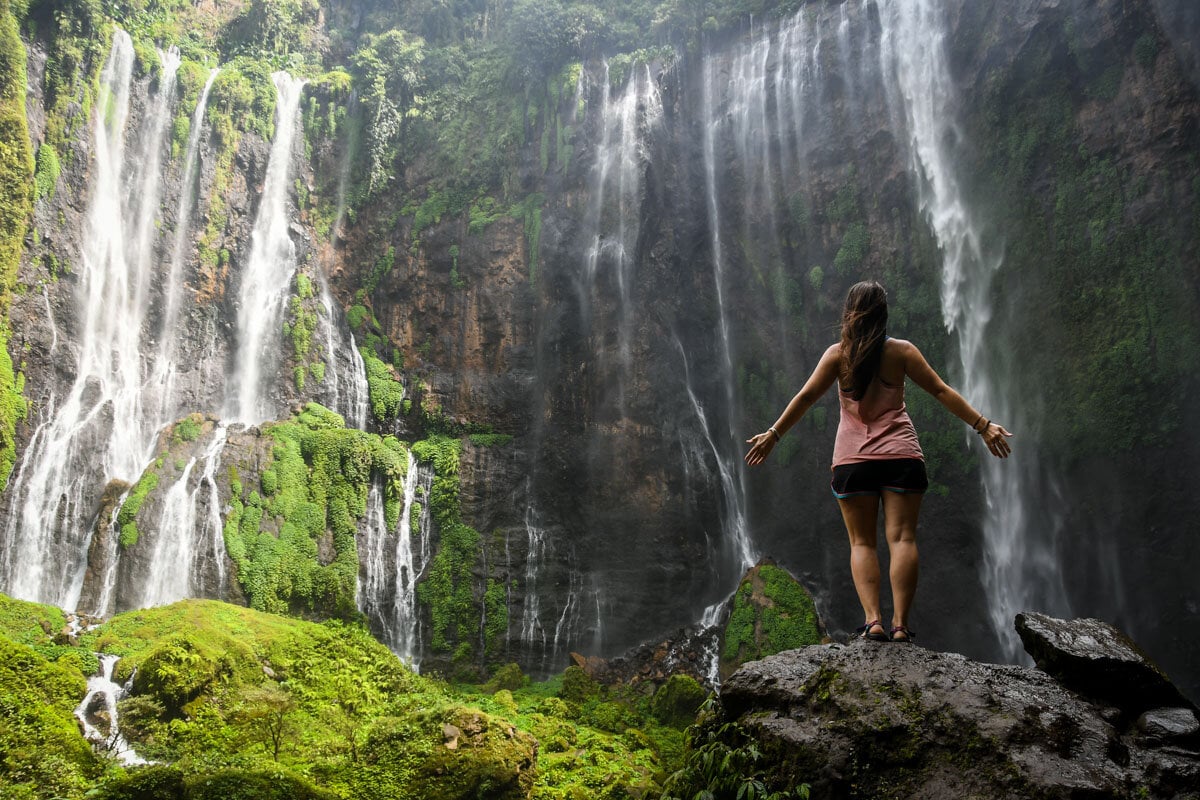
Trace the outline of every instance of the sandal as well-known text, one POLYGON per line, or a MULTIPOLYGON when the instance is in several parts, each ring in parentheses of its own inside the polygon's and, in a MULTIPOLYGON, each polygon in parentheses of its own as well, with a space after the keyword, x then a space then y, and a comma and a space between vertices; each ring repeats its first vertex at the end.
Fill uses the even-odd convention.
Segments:
POLYGON ((899 626, 893 626, 889 631, 888 635, 891 642, 898 643, 910 643, 917 635, 906 626, 901 625, 899 626), (904 635, 901 637, 896 637, 897 632, 904 635))
POLYGON ((872 621, 868 622, 856 629, 856 633, 858 633, 860 638, 871 641, 884 642, 889 641, 889 635, 882 630, 883 628, 881 621, 877 619, 872 621), (876 633, 872 633, 870 629, 874 627, 880 627, 882 632, 876 633))

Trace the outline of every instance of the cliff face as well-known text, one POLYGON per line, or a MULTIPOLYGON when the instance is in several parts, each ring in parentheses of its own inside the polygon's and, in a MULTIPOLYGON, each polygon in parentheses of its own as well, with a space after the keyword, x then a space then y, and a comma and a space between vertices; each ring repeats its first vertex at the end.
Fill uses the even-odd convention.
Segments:
MULTIPOLYGON (((607 59, 591 54, 577 68, 454 85, 450 49, 417 62, 410 34, 377 39, 382 11, 355 14, 335 4, 297 28, 322 59, 292 121, 278 119, 268 66, 241 53, 212 78, 186 48, 163 141, 148 261, 159 263, 136 334, 147 362, 174 318, 173 384, 156 424, 202 413, 204 435, 186 443, 148 434, 137 468, 117 475, 96 457, 122 413, 114 399, 62 456, 80 475, 55 508, 91 537, 58 530, 47 547, 67 575, 49 600, 101 603, 105 570, 114 569, 116 607, 135 606, 155 568, 145 542, 113 550, 124 486, 138 486, 165 442, 169 453, 135 518, 144 529, 194 458, 188 491, 197 490, 216 419, 232 423, 247 313, 269 312, 242 297, 280 125, 296 126, 283 207, 293 270, 262 353, 264 422, 313 399, 340 413, 349 426, 411 442, 442 432, 463 439, 455 465, 461 523, 472 531, 453 564, 468 614, 436 657, 449 659, 458 639, 472 641, 477 661, 513 659, 534 670, 561 668, 570 649, 613 653, 692 621, 729 596, 747 566, 767 554, 805 579, 833 631, 857 625, 839 512, 824 490, 838 409, 828 398, 783 443, 767 468, 748 474, 739 464, 743 440, 771 422, 833 340, 844 291, 865 276, 889 286, 892 334, 916 341, 932 364, 1016 434, 1017 457, 993 472, 956 422, 915 389, 908 396, 935 483, 922 512, 922 641, 987 658, 1017 657, 1006 617, 1024 601, 1061 614, 1077 609, 1123 622, 1192 691, 1186 668, 1196 645, 1158 626, 1159 614, 1194 620, 1196 601, 1182 577, 1192 566, 1180 523, 1194 507, 1181 465, 1200 457, 1178 422, 1196 409, 1197 89, 1177 33, 1182 5, 1113 3, 1039 2, 1003 9, 951 1, 919 20, 895 3, 810 4, 706 35, 703 43, 607 59), (453 96, 432 85, 422 106, 408 78, 418 63, 478 101, 447 116, 453 96), (184 303, 173 313, 165 273, 182 230, 184 303), (933 43, 944 33, 945 61, 913 62, 912 34, 933 43), (203 96, 209 105, 199 126, 184 125, 203 96), (194 176, 187 175, 190 132, 197 130, 194 176), (400 135, 381 139, 390 112, 400 135)), ((28 118, 35 143, 59 142, 55 192, 38 197, 13 305, 11 352, 23 371, 31 412, 18 431, 20 452, 32 452, 77 382, 80 349, 93 334, 85 317, 89 220, 101 167, 91 109, 110 42, 97 29, 83 82, 66 105, 42 88, 61 65, 59 42, 30 37, 28 118)), ((260 486, 270 447, 231 434, 217 493, 223 521, 260 486)), ((140 153, 166 73, 138 38, 126 150, 140 153)), ((20 462, 4 501, 6 553, 16 551, 34 466, 20 462)), ((434 518, 410 584, 428 581, 451 520, 434 518)), ((356 484, 357 559, 364 563, 373 471, 356 484)), ((314 562, 327 568, 345 554, 333 522, 313 538, 314 562)), ((353 595, 333 570, 325 600, 297 610, 325 614, 353 595)), ((426 634, 446 622, 428 590, 414 611, 426 634)), ((201 19, 232 36, 240 28, 210 8, 201 19)), ((204 595, 238 598, 238 581, 204 595)), ((81 392, 107 395, 100 377, 81 392)), ((213 537, 197 522, 196 542, 213 537)))

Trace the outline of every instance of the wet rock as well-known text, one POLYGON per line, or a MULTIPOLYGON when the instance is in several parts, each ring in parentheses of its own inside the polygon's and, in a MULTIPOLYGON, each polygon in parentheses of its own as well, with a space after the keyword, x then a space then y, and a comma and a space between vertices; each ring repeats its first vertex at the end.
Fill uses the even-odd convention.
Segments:
POLYGON ((1139 731, 1149 738, 1157 740, 1179 740, 1196 739, 1200 733, 1200 723, 1195 712, 1189 708, 1164 708, 1145 712, 1138 718, 1136 726, 1139 731))
POLYGON ((812 799, 853 797, 956 798, 1071 798, 1186 797, 1200 775, 1200 756, 1192 746, 1198 725, 1190 708, 1157 709, 1146 713, 1134 724, 1127 714, 1112 715, 1106 701, 1084 697, 1041 669, 980 663, 958 654, 935 652, 920 647, 856 642, 850 645, 818 645, 782 653, 742 666, 724 685, 720 694, 721 716, 713 724, 737 720, 768 759, 767 773, 812 785, 812 799))
POLYGON ((1016 617, 1016 628, 1026 649, 1040 668, 1051 674, 1064 685, 1090 697, 1104 700, 1126 711, 1135 712, 1166 706, 1192 706, 1158 666, 1131 640, 1115 627, 1096 619, 1063 620, 1036 613, 1022 613, 1016 617))
POLYGON ((667 638, 646 643, 630 649, 621 655, 610 659, 571 653, 572 663, 597 682, 608 685, 630 685, 648 683, 657 689, 675 674, 687 675, 710 688, 715 685, 717 656, 720 631, 716 628, 684 628, 667 638))

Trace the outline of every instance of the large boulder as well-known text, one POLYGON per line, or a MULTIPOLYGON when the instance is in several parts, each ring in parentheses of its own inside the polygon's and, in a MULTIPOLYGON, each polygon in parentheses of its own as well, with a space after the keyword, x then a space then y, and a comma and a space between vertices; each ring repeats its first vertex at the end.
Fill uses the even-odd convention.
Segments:
POLYGON ((1136 713, 1162 707, 1193 706, 1170 681, 1162 670, 1126 635, 1108 623, 1095 619, 1062 620, 1038 613, 1026 612, 1016 616, 1016 628, 1026 650, 1034 659, 1038 667, 1049 673, 1064 685, 1089 696, 1101 699, 1124 710, 1136 713))
POLYGON ((778 789, 804 782, 812 785, 812 798, 1037 798, 1200 798, 1200 745, 1194 711, 1185 707, 1156 710, 1135 718, 1101 697, 1086 696, 1059 683, 1053 675, 1036 668, 978 663, 958 654, 935 652, 917 646, 855 642, 851 644, 810 646, 746 664, 725 682, 720 697, 722 712, 716 723, 735 722, 766 756, 768 774, 778 789))

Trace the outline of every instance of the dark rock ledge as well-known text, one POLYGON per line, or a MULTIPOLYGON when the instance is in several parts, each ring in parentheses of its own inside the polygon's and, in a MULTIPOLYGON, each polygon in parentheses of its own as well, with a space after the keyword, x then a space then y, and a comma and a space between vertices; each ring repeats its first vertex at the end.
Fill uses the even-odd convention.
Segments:
POLYGON ((1045 669, 977 663, 957 654, 936 652, 913 645, 860 642, 807 647, 746 664, 725 683, 720 696, 720 722, 736 720, 766 754, 773 783, 781 788, 808 781, 813 800, 828 798, 1015 799, 1200 798, 1200 725, 1195 708, 1123 634, 1098 620, 1063 621, 1040 615, 1018 615, 1018 628, 1027 649, 1045 669))

